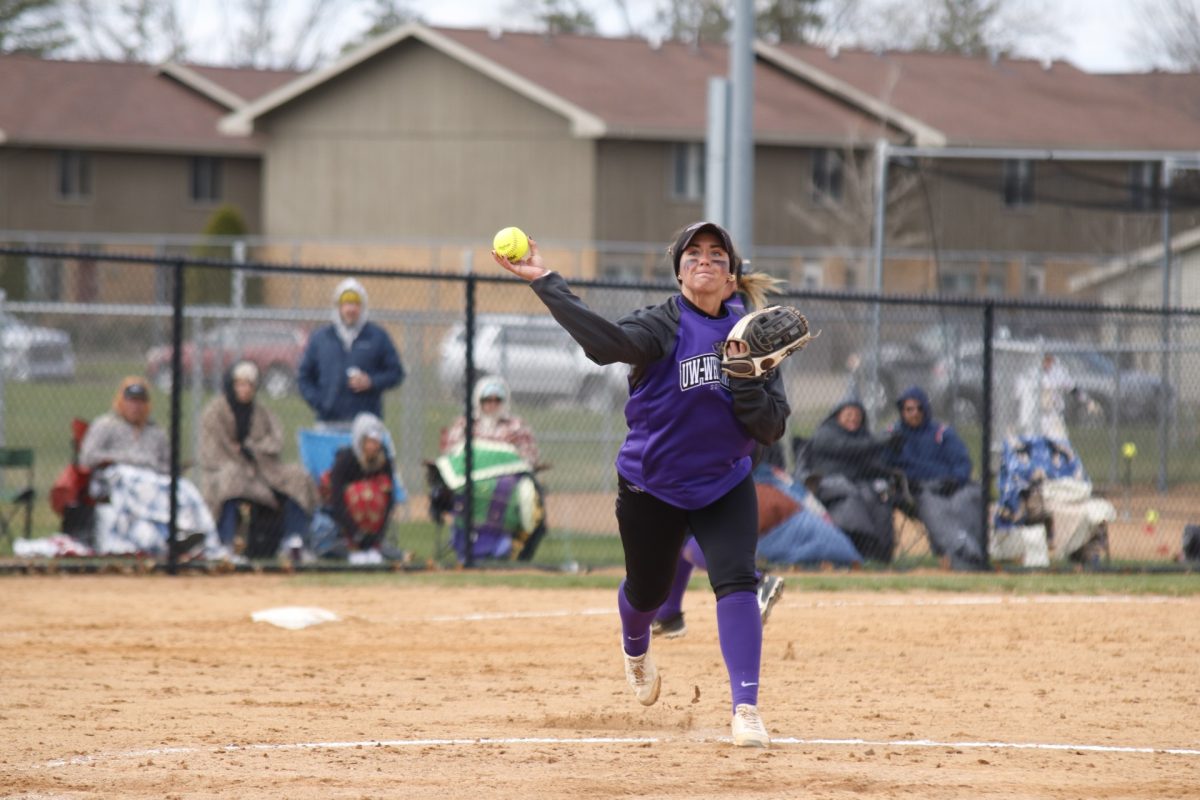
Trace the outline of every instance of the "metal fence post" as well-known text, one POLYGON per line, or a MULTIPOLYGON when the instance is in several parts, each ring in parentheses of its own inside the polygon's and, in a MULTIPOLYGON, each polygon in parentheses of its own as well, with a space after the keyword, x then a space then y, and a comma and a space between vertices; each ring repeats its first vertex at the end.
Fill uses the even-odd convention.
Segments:
POLYGON ((477 536, 473 516, 474 509, 473 452, 473 418, 472 393, 476 379, 475 356, 476 312, 476 299, 477 279, 473 272, 468 272, 465 284, 465 359, 464 382, 464 417, 466 421, 464 444, 464 467, 466 480, 463 490, 463 514, 466 549, 464 566, 469 568, 474 566, 474 548, 477 536))
MULTIPOLYGON (((6 403, 6 397, 5 384, 7 376, 7 365, 8 355, 4 350, 4 339, 0 336, 0 446, 6 446, 7 442, 6 435, 6 421, 5 417, 6 403)), ((2 310, 7 301, 7 292, 0 288, 0 310, 2 310)))
POLYGON ((176 260, 173 264, 172 324, 172 346, 170 414, 170 464, 168 542, 168 574, 175 575, 178 570, 178 487, 180 467, 180 445, 183 317, 185 266, 183 260, 176 260))
POLYGON ((981 419, 985 422, 981 427, 981 481, 983 500, 981 504, 982 526, 986 539, 990 542, 989 523, 992 489, 992 469, 991 465, 992 435, 992 428, 994 420, 993 395, 994 378, 993 371, 993 339, 995 332, 995 304, 990 301, 985 304, 983 317, 984 327, 982 362, 982 376, 983 380, 981 404, 982 410, 981 419))

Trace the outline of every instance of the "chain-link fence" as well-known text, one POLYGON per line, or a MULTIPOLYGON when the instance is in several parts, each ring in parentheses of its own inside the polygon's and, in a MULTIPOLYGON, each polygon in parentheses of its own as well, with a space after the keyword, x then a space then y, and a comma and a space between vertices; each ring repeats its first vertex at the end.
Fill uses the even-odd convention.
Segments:
MULTIPOLYGON (((312 427, 315 415, 296 391, 296 369, 310 332, 332 320, 332 288, 344 276, 358 277, 368 290, 370 319, 388 329, 400 352, 408 378, 384 396, 384 420, 395 442, 398 471, 408 495, 392 522, 393 539, 419 562, 453 563, 448 528, 430 518, 428 464, 439 455, 443 431, 466 409, 466 324, 475 326, 472 375, 500 374, 512 389, 511 407, 533 429, 540 451, 548 533, 532 560, 547 568, 617 566, 622 558, 614 523, 615 458, 624 436, 624 367, 599 367, 584 358, 525 285, 504 275, 387 270, 371 265, 331 268, 216 259, 57 252, 11 248, 4 251, 9 264, 52 263, 62 296, 90 299, 81 303, 9 301, 4 306, 1 424, 5 447, 31 447, 36 455, 32 535, 40 538, 61 530, 62 521, 47 502, 54 479, 73 458, 72 419, 90 420, 109 409, 123 375, 144 375, 151 380, 153 416, 177 433, 182 474, 195 475, 201 410, 219 389, 223 371, 237 358, 250 358, 261 368, 261 401, 277 414, 286 428, 284 461, 298 461, 297 431, 312 427), (182 276, 180 374, 173 371, 176 277, 182 276), (178 378, 178 416, 173 426, 172 393, 178 378)), ((779 298, 802 308, 822 336, 782 367, 792 408, 791 435, 806 440, 838 404, 853 393, 868 409, 868 425, 878 435, 897 419, 896 399, 908 385, 925 389, 937 420, 953 426, 967 445, 975 473, 997 500, 1006 444, 1019 434, 1053 433, 1040 426, 1060 423, 1089 480, 1090 497, 1111 505, 1106 556, 1110 564, 1159 568, 1178 559, 1185 524, 1200 521, 1192 499, 1200 494, 1200 457, 1195 446, 1200 393, 1195 312, 1183 311, 802 292, 779 298), (1051 385, 1042 367, 1046 354, 1055 355, 1068 383, 1051 385)), ((573 287, 589 305, 610 318, 665 298, 673 288, 663 283, 572 280, 573 287)), ((896 565, 936 563, 919 520, 896 510, 896 565)), ((7 541, 23 533, 18 513, 7 541)))

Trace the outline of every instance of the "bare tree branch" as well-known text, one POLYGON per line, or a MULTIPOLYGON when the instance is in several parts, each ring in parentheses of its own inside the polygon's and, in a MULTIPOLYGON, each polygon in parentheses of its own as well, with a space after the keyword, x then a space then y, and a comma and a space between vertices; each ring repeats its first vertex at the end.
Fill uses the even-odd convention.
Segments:
POLYGON ((1139 25, 1133 36, 1135 51, 1139 61, 1148 68, 1180 69, 1190 71, 1200 71, 1200 3, 1195 0, 1139 0, 1136 8, 1139 25))

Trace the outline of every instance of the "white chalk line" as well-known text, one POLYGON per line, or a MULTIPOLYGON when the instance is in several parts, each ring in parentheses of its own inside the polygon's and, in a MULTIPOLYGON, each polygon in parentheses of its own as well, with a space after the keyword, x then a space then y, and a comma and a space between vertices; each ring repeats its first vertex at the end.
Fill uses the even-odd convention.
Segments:
MULTIPOLYGON (((378 740, 229 745, 211 748, 191 747, 166 747, 78 756, 48 761, 38 766, 49 769, 93 764, 115 760, 179 755, 353 749, 431 747, 473 747, 531 745, 632 745, 684 743, 729 743, 729 738, 651 737, 516 737, 494 738, 449 738, 394 740, 378 740)), ((843 739, 805 739, 789 737, 774 737, 771 746, 787 745, 841 747, 872 747, 1056 751, 1187 756, 1200 756, 1200 749, 1111 745, 1002 742, 998 741, 960 742, 920 739, 872 740, 855 738, 843 739)))

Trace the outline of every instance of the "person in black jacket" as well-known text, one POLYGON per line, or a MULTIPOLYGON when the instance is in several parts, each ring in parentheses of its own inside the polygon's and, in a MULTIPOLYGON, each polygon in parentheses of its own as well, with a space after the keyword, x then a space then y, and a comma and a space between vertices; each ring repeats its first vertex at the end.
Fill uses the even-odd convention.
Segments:
POLYGON ((833 522, 848 535, 859 552, 866 558, 888 563, 892 561, 895 541, 893 520, 894 492, 890 482, 894 474, 885 461, 887 451, 895 442, 889 437, 877 437, 871 434, 863 404, 851 397, 839 403, 814 432, 805 451, 802 463, 797 464, 797 478, 806 483, 828 510, 833 522))

